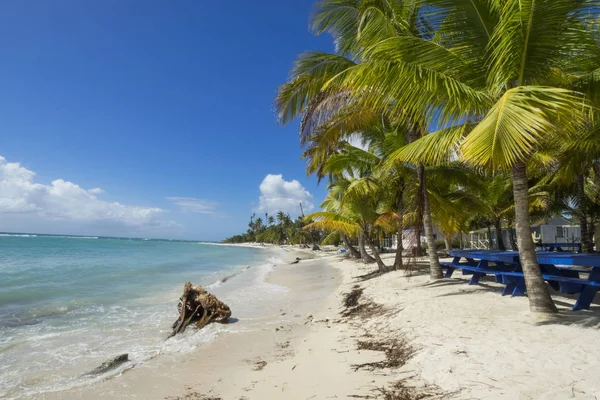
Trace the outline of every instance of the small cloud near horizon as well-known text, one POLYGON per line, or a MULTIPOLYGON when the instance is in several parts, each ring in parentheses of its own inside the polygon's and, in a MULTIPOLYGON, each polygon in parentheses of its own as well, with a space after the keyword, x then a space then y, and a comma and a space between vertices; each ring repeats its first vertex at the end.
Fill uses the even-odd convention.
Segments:
POLYGON ((184 197, 172 196, 165 199, 169 200, 179 207, 182 212, 187 213, 215 214, 218 203, 216 202, 201 199, 189 197, 184 197))
POLYGON ((282 211, 289 214, 293 217, 299 216, 301 212, 299 204, 302 204, 305 214, 311 211, 315 208, 312 202, 313 196, 296 180, 288 181, 284 180, 282 174, 268 174, 263 180, 259 187, 261 193, 258 205, 253 211, 260 212, 276 213, 282 211))

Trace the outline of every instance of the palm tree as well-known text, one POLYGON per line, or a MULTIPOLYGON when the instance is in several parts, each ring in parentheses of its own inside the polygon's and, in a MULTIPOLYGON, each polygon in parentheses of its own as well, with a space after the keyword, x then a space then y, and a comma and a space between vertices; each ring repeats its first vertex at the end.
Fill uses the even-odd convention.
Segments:
POLYGON ((597 138, 600 128, 600 123, 596 114, 592 122, 586 125, 586 129, 582 130, 578 136, 573 138, 567 138, 562 142, 553 166, 552 174, 548 174, 542 181, 553 195, 557 207, 576 218, 580 222, 582 248, 584 252, 593 252, 594 217, 597 201, 594 188, 598 182, 595 171, 599 171, 600 149, 600 144, 597 138))
MULTIPOLYGON (((315 221, 306 226, 305 229, 316 228, 338 231, 351 236, 360 235, 369 247, 377 263, 380 273, 391 271, 381 259, 373 238, 376 228, 380 227, 387 231, 391 231, 393 217, 387 211, 389 197, 386 191, 382 190, 372 178, 350 178, 338 177, 334 183, 330 184, 330 193, 321 206, 325 211, 316 212, 307 216, 315 221)), ((364 261, 367 262, 364 257, 366 252, 362 246, 360 250, 364 261)))
MULTIPOLYGON (((370 89, 356 91, 351 84, 337 84, 335 78, 341 76, 359 66, 364 57, 364 49, 380 40, 388 39, 400 35, 407 38, 418 37, 423 33, 422 19, 418 16, 421 6, 419 1, 404 2, 396 1, 350 1, 329 0, 318 3, 313 22, 313 28, 318 34, 327 31, 333 35, 337 46, 337 55, 315 52, 301 55, 292 72, 292 79, 280 88, 276 103, 279 113, 279 118, 282 123, 287 123, 297 117, 302 115, 301 132, 301 144, 309 143, 314 136, 315 127, 319 127, 319 134, 328 136, 330 145, 311 147, 305 154, 314 162, 310 162, 308 171, 317 173, 321 178, 324 174, 321 168, 323 161, 336 152, 336 146, 331 144, 337 141, 341 133, 356 132, 356 130, 340 129, 339 124, 322 124, 330 119, 333 114, 344 112, 355 116, 351 121, 361 121, 361 126, 375 115, 384 117, 393 116, 388 111, 381 109, 374 114, 368 102, 363 102, 361 98, 374 99, 367 94, 370 89)), ((419 176, 421 195, 420 210, 428 240, 431 269, 431 277, 435 279, 443 277, 433 240, 433 230, 426 186, 426 180, 423 168, 419 168, 417 172, 419 176)), ((411 132, 408 136, 414 139, 423 131, 424 123, 422 113, 412 113, 409 123, 405 124, 411 132)), ((395 97, 379 96, 378 100, 384 99, 387 104, 398 104, 395 97)))
POLYGON ((503 251, 507 249, 503 239, 502 224, 504 220, 512 217, 514 211, 512 191, 512 183, 510 178, 507 174, 499 173, 494 174, 487 174, 482 177, 482 181, 475 193, 479 202, 482 204, 483 208, 482 216, 483 216, 487 226, 493 226, 496 233, 496 249, 503 251))
MULTIPOLYGON (((311 128, 337 111, 352 105, 355 110, 368 109, 412 128, 418 140, 390 158, 390 162, 410 162, 417 166, 421 191, 426 196, 428 192, 422 163, 445 161, 460 158, 477 168, 510 173, 513 185, 514 212, 520 256, 532 311, 556 312, 538 265, 530 229, 528 172, 534 155, 550 144, 572 136, 581 129, 588 116, 587 102, 600 102, 596 16, 599 8, 594 2, 582 0, 447 0, 407 1, 327 0, 319 3, 313 26, 319 32, 329 31, 336 41, 337 55, 314 53, 302 56, 293 73, 294 78, 280 89, 278 100, 281 121, 288 121, 303 114, 302 129, 308 139, 311 128)), ((429 198, 423 199, 423 218, 427 236, 432 238, 429 198)), ((442 275, 434 249, 430 248, 432 278, 442 275)), ((327 158, 335 149, 321 149, 320 158, 327 158)))
POLYGON ((347 205, 343 205, 339 197, 330 193, 320 206, 324 211, 311 214, 303 218, 309 223, 304 226, 304 230, 316 228, 339 232, 344 240, 345 244, 355 258, 361 259, 366 263, 374 262, 376 260, 367 255, 363 238, 361 234, 360 224, 357 217, 347 205), (349 243, 348 236, 353 237, 359 236, 359 252, 349 243))
POLYGON ((281 210, 276 213, 276 219, 278 223, 279 224, 283 225, 287 223, 289 219, 289 216, 281 210))
POLYGON ((451 250, 450 238, 456 234, 465 231, 473 217, 484 212, 485 207, 481 200, 475 195, 481 186, 481 176, 476 172, 459 163, 455 163, 442 167, 428 167, 427 172, 429 179, 428 194, 431 201, 432 217, 444 237, 447 251, 451 250))
POLYGON ((527 172, 527 166, 533 154, 550 142, 577 133, 586 117, 586 100, 597 100, 597 93, 587 99, 583 96, 584 90, 574 91, 574 80, 588 87, 597 87, 599 51, 595 39, 594 17, 599 7, 587 1, 555 0, 492 0, 488 1, 430 0, 423 12, 425 21, 432 21, 426 34, 411 37, 401 36, 381 40, 365 49, 361 55, 366 60, 336 76, 337 86, 352 86, 354 93, 361 93, 361 101, 371 105, 389 108, 388 98, 394 98, 398 118, 409 121, 426 110, 427 126, 441 127, 434 136, 411 147, 414 163, 441 156, 431 154, 437 150, 449 157, 460 157, 476 167, 509 172, 512 178, 518 244, 532 311, 556 312, 536 259, 535 248, 530 232, 527 172))
POLYGON ((340 142, 338 152, 330 156, 321 170, 331 176, 343 176, 370 177, 376 180, 381 190, 388 192, 391 200, 387 203, 389 207, 388 213, 395 218, 396 233, 399 237, 393 268, 394 270, 403 268, 403 250, 401 238, 407 222, 405 217, 409 196, 409 191, 413 189, 415 170, 401 164, 395 165, 392 171, 383 168, 387 156, 392 152, 405 144, 406 134, 401 127, 390 127, 386 129, 381 123, 382 119, 377 119, 372 124, 363 128, 361 133, 364 141, 363 145, 368 145, 368 150, 356 147, 346 142, 340 142))
POLYGON ((497 100, 487 114, 466 138, 462 146, 464 158, 476 165, 511 171, 512 175, 518 247, 532 311, 557 312, 541 275, 530 230, 527 173, 527 162, 533 153, 543 148, 544 142, 577 131, 585 117, 583 97, 578 93, 566 89, 555 76, 570 74, 586 75, 595 70, 591 57, 597 56, 598 52, 592 36, 584 25, 591 3, 582 1, 558 0, 537 2, 508 0, 503 4, 498 1, 493 2, 494 11, 500 18, 488 41, 489 68, 486 74, 490 87, 488 93, 497 100))

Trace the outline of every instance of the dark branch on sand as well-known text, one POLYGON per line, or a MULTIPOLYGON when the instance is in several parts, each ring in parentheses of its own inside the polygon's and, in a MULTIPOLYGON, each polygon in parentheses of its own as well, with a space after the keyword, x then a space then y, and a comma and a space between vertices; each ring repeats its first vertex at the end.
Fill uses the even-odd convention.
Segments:
POLYGON ((192 323, 199 329, 211 322, 216 322, 227 323, 232 311, 227 305, 220 301, 213 295, 208 293, 200 286, 193 286, 189 281, 184 286, 183 294, 178 305, 179 317, 172 327, 173 330, 169 338, 177 334, 185 331, 186 327, 192 323))

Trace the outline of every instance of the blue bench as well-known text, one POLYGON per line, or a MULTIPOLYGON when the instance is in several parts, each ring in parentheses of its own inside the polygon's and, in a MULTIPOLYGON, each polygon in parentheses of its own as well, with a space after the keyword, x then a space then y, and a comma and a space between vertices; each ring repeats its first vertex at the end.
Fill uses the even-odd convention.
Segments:
POLYGON ((512 296, 520 296, 524 295, 525 288, 524 281, 524 276, 522 272, 488 268, 473 265, 463 264, 457 264, 445 262, 441 264, 443 269, 447 270, 444 278, 450 278, 456 268, 461 269, 464 275, 472 274, 473 275, 468 284, 473 285, 478 284, 481 277, 485 276, 487 274, 496 276, 496 282, 507 284, 503 291, 502 295, 512 294, 512 296))
POLYGON ((536 246, 547 251, 553 252, 554 251, 562 252, 566 249, 572 249, 580 253, 582 249, 582 244, 577 242, 569 243, 568 242, 544 243, 537 243, 536 246))
MULTIPOLYGON (((542 271, 542 277, 556 290, 567 294, 581 293, 572 310, 589 309, 595 295, 600 288, 600 257, 592 255, 540 252, 537 257, 542 271), (589 273, 588 279, 580 279, 580 273, 589 273), (589 266, 584 269, 580 266, 589 266)), ((478 284, 481 277, 487 275, 494 275, 497 283, 502 283, 506 285, 501 295, 524 296, 526 289, 524 275, 521 270, 518 252, 479 251, 470 251, 458 250, 450 252, 454 257, 453 262, 444 262, 440 263, 445 272, 445 277, 450 278, 456 269, 461 269, 464 275, 472 275, 468 284, 478 284), (467 262, 460 262, 461 258, 465 258, 467 262), (490 262, 496 265, 490 266, 490 262)))

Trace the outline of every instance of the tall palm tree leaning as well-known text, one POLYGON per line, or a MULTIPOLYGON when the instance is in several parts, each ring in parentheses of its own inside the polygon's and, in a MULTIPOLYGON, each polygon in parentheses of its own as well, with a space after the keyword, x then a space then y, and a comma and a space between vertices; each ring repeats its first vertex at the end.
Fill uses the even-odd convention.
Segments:
MULTIPOLYGON (((301 144, 306 144, 313 136, 316 129, 333 114, 348 108, 356 111, 377 109, 376 114, 396 119, 400 112, 405 120, 403 125, 411 129, 410 141, 422 135, 427 124, 423 110, 428 110, 429 106, 418 112, 406 112, 399 108, 400 99, 358 82, 346 82, 346 78, 352 75, 352 71, 369 61, 367 49, 379 42, 399 37, 417 40, 425 33, 419 14, 422 1, 327 0, 318 3, 313 18, 312 27, 317 34, 328 32, 333 36, 336 43, 336 54, 316 52, 302 54, 292 70, 292 76, 288 83, 280 87, 276 102, 280 121, 285 124, 301 115, 301 144)), ((433 239, 433 227, 428 202, 425 173, 421 166, 417 164, 421 185, 423 222, 428 239, 431 279, 438 279, 443 277, 433 239)), ((331 128, 327 133, 335 138, 336 130, 331 128)), ((329 150, 320 150, 320 156, 331 154, 329 150)))
POLYGON ((385 128, 380 119, 362 130, 363 137, 368 145, 368 150, 356 147, 346 142, 339 148, 339 153, 331 155, 323 167, 323 171, 330 175, 341 177, 357 176, 363 178, 364 182, 368 182, 371 184, 362 186, 368 189, 376 189, 370 196, 384 191, 386 195, 379 204, 373 204, 374 208, 378 206, 386 218, 395 218, 396 233, 399 238, 392 270, 397 270, 403 268, 403 249, 401 240, 405 221, 405 208, 409 199, 412 170, 401 165, 391 173, 381 168, 388 154, 405 143, 405 136, 401 127, 385 128))
MULTIPOLYGON (((521 264, 524 272, 531 310, 538 312, 557 312, 541 274, 530 229, 527 172, 527 165, 533 154, 551 142, 576 133, 582 126, 588 114, 588 102, 593 99, 584 97, 584 91, 571 90, 573 80, 597 86, 599 53, 595 39, 597 34, 593 19, 598 12, 598 1, 548 0, 493 0, 489 1, 431 0, 429 12, 441 22, 429 45, 419 43, 421 49, 430 48, 425 63, 415 60, 428 74, 420 86, 422 93, 412 97, 412 108, 422 101, 433 103, 438 125, 445 127, 398 155, 400 159, 435 160, 441 151, 448 157, 457 156, 477 167, 510 172, 512 177, 517 237, 521 264), (451 155, 448 151, 448 142, 454 142, 451 155)), ((407 61, 409 46, 382 43, 370 51, 389 60, 395 56, 403 66, 407 61)), ((394 89, 398 90, 410 83, 408 74, 399 74, 394 89)))

